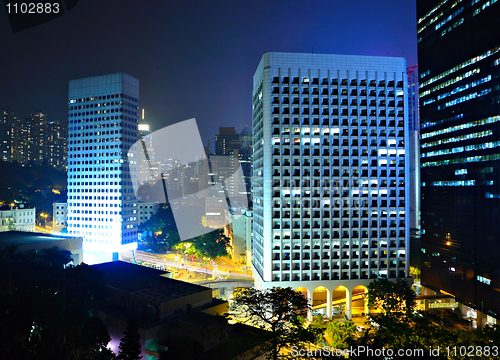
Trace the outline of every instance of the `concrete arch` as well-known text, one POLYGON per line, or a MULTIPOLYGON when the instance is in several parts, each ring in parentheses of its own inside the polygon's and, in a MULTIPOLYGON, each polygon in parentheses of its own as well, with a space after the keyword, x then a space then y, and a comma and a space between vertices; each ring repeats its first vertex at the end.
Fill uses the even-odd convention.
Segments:
MULTIPOLYGON (((299 292, 300 293, 307 299, 310 305, 312 305, 312 294, 311 290, 306 287, 302 286, 295 289, 295 292, 299 292)), ((307 314, 307 320, 312 321, 312 312, 310 309, 307 314)))
POLYGON ((369 312, 367 293, 368 291, 367 287, 363 285, 358 285, 353 288, 352 293, 352 315, 367 315, 369 312))
POLYGON ((307 299, 309 299, 309 290, 305 287, 299 287, 295 289, 295 292, 299 292, 300 293, 307 299))
MULTIPOLYGON (((314 289, 312 296, 312 302, 313 310, 320 310, 321 314, 328 315, 328 305, 329 301, 328 300, 330 296, 330 291, 324 286, 319 286, 314 289), (323 310, 327 310, 326 312, 323 310)), ((330 305, 331 307, 331 302, 330 305)))
POLYGON ((340 286, 335 287, 332 293, 332 307, 335 307, 337 309, 344 305, 344 310, 338 315, 344 315, 350 319, 351 317, 351 291, 347 287, 343 285, 338 285, 340 286))

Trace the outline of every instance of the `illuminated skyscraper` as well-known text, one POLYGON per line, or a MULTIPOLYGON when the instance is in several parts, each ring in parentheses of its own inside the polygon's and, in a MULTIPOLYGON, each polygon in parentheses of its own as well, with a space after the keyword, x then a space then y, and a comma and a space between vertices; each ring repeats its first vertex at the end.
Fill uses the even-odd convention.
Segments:
MULTIPOLYGON (((419 70, 420 76, 420 151, 422 195, 421 211, 422 229, 421 243, 422 249, 422 284, 438 292, 442 290, 455 295, 457 300, 489 315, 500 317, 500 220, 500 28, 497 23, 500 12, 500 1, 492 0, 454 1, 417 1, 419 70)), ((486 322, 488 316, 478 316, 478 322, 486 322)), ((472 310, 464 308, 463 315, 472 310)))
POLYGON ((84 262, 95 263, 118 259, 121 252, 135 249, 137 245, 137 206, 130 175, 130 165, 127 157, 128 149, 139 139, 138 130, 139 108, 139 81, 124 72, 69 81, 69 112, 68 116, 69 126, 68 187, 68 230, 69 234, 83 237, 84 262))
POLYGON ((347 296, 346 316, 352 316, 351 299, 364 291, 369 283, 380 276, 403 278, 408 276, 408 196, 409 188, 406 146, 408 142, 406 69, 404 58, 310 54, 265 53, 254 76, 253 95, 253 125, 254 143, 253 166, 253 267, 258 289, 276 286, 299 288, 316 304, 326 302, 326 315, 332 315, 332 298, 347 296))
POLYGON ((418 65, 407 67, 408 85, 408 111, 409 137, 408 156, 410 176, 410 223, 410 228, 415 229, 419 229, 420 225, 420 173, 419 150, 419 116, 418 65))

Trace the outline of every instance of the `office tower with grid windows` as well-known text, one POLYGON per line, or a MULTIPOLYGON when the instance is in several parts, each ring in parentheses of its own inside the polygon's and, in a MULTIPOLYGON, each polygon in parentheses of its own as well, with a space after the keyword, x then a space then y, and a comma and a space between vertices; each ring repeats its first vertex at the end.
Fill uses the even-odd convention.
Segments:
POLYGON ((346 314, 349 318, 357 308, 355 303, 371 280, 380 277, 403 278, 408 277, 408 176, 405 147, 408 143, 406 67, 403 58, 312 54, 264 53, 254 76, 253 87, 253 211, 253 268, 258 288, 290 286, 303 292, 316 305, 322 302, 326 305, 325 315, 332 316, 332 302, 343 295, 346 299, 346 314))
POLYGON ((420 75, 420 152, 422 195, 421 209, 422 284, 433 291, 453 294, 458 302, 470 306, 461 308, 464 316, 471 315, 479 328, 494 317, 500 318, 500 237, 500 28, 498 24, 500 1, 492 0, 452 1, 417 1, 419 71, 420 75))
POLYGON ((98 263, 118 259, 121 252, 133 250, 137 247, 137 204, 133 189, 127 153, 130 146, 139 140, 138 128, 139 110, 139 81, 124 72, 69 81, 68 123, 69 130, 68 175, 68 212, 67 217, 68 231, 70 235, 83 237, 84 262, 89 263, 98 263))
MULTIPOLYGON (((418 64, 407 68, 408 100, 408 111, 409 137, 408 156, 410 176, 409 180, 410 184, 410 229, 415 229, 411 231, 416 234, 416 233, 420 227, 420 173, 419 150, 419 117, 418 64)), ((421 249, 415 249, 419 252, 421 249)))

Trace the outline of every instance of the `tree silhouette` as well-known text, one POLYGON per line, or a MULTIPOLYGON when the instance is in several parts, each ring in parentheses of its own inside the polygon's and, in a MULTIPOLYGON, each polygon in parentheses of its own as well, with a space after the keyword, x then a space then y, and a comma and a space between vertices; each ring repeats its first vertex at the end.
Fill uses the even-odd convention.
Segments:
POLYGON ((133 319, 130 319, 127 325, 127 327, 124 333, 124 336, 121 340, 119 346, 120 351, 117 359, 124 360, 138 360, 142 359, 141 353, 142 353, 139 330, 137 322, 133 319))
POLYGON ((304 328, 299 320, 299 316, 305 316, 310 307, 308 300, 300 293, 294 291, 291 287, 283 288, 277 287, 263 290, 259 290, 251 288, 243 290, 237 293, 233 299, 233 304, 230 310, 232 316, 271 332, 271 341, 261 346, 262 352, 266 354, 267 358, 275 360, 279 358, 279 354, 281 349, 294 343, 294 345, 306 342, 314 342, 319 332, 318 330, 312 327, 304 328))

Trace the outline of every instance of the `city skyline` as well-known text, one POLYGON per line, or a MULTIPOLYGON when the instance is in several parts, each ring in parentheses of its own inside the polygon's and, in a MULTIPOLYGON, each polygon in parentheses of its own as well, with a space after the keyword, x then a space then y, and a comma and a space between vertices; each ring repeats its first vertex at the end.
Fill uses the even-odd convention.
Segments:
POLYGON ((9 26, 5 10, 0 12, 0 45, 5 55, 0 61, 2 68, 7 70, 0 88, 1 108, 9 107, 20 118, 27 116, 35 109, 43 111, 50 121, 65 123, 67 111, 65 101, 68 80, 123 71, 141 80, 143 90, 140 107, 146 109, 146 117, 152 131, 193 117, 198 119, 203 143, 214 138, 218 128, 224 126, 235 126, 238 132, 251 123, 251 105, 247 99, 252 87, 251 80, 255 64, 266 51, 306 52, 393 56, 405 56, 408 65, 416 64, 416 30, 415 5, 410 2, 388 1, 374 3, 365 1, 345 2, 341 1, 305 3, 296 1, 287 3, 249 2, 236 4, 223 1, 207 4, 193 2, 152 4, 124 1, 117 8, 113 2, 88 1, 79 3, 71 12, 47 24, 13 34, 9 26))

